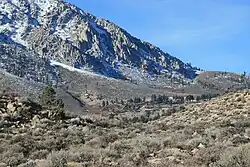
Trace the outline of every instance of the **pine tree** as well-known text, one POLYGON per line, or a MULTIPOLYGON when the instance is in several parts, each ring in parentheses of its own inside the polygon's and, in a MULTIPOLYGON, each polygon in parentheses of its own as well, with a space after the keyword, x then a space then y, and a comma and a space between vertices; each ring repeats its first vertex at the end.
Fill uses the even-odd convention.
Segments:
POLYGON ((41 99, 41 102, 44 108, 49 109, 51 111, 48 116, 53 119, 58 120, 63 119, 65 118, 64 105, 63 100, 61 99, 56 99, 56 92, 52 85, 48 85, 48 86, 44 88, 41 99))
POLYGON ((196 99, 197 103, 198 102, 201 100, 201 96, 197 96, 196 99))
POLYGON ((134 98, 134 103, 140 103, 141 102, 141 98, 137 97, 138 98, 134 98))
POLYGON ((53 105, 55 103, 56 99, 56 93, 53 87, 51 86, 53 85, 48 85, 48 86, 44 88, 41 99, 42 105, 47 106, 53 105))
POLYGON ((190 102, 194 100, 194 96, 193 95, 189 95, 186 97, 186 101, 190 102))
POLYGON ((152 103, 156 102, 157 97, 154 93, 152 96, 151 94, 151 102, 154 102, 152 103))
POLYGON ((102 107, 105 107, 106 104, 105 101, 102 101, 102 107))

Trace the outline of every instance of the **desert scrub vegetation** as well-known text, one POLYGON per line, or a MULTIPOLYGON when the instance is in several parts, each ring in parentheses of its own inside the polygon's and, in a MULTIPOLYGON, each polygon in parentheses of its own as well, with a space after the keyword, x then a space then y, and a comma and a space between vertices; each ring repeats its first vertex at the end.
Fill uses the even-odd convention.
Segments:
POLYGON ((220 155, 220 156, 218 161, 212 164, 211 163, 211 167, 249 167, 250 165, 250 145, 248 144, 238 147, 228 148, 220 155))
POLYGON ((0 95, 0 161, 2 166, 20 166, 24 167, 28 166, 48 167, 81 166, 117 166, 180 167, 218 167, 249 166, 249 161, 250 125, 249 113, 250 111, 250 92, 244 92, 232 93, 208 101, 195 104, 161 106, 151 111, 127 111, 113 112, 111 117, 109 111, 102 110, 100 113, 91 114, 91 111, 82 116, 75 116, 65 115, 62 103, 59 106, 51 87, 46 94, 48 101, 40 105, 29 101, 23 101, 20 97, 12 95, 0 95), (50 113, 64 113, 57 116, 50 113), (235 98, 244 97, 244 101, 235 98), (243 107, 237 108, 239 102, 243 107))

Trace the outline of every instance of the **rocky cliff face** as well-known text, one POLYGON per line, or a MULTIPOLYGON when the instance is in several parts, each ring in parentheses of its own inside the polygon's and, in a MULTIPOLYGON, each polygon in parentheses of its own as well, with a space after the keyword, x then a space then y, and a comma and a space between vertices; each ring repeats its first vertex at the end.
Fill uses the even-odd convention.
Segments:
POLYGON ((22 77, 28 80, 31 80, 48 84, 54 84, 58 83, 59 75, 59 74, 56 68, 50 65, 50 61, 48 59, 35 56, 34 52, 28 52, 24 49, 10 45, 0 45, 0 68, 1 68, 8 72, 17 76, 22 77))
MULTIPOLYGON (((28 52, 33 51, 33 57, 42 57, 49 60, 53 60, 68 65, 101 74, 109 77, 134 80, 137 82, 146 82, 147 78, 158 76, 163 76, 192 79, 196 76, 196 69, 189 65, 184 63, 178 59, 169 55, 158 48, 148 43, 134 37, 121 28, 105 19, 100 19, 88 13, 83 11, 76 7, 60 0, 2 0, 0 3, 0 39, 2 47, 19 47, 28 52)), ((10 53, 14 56, 20 57, 19 53, 10 53)), ((8 62, 1 59, 2 65, 8 62)))

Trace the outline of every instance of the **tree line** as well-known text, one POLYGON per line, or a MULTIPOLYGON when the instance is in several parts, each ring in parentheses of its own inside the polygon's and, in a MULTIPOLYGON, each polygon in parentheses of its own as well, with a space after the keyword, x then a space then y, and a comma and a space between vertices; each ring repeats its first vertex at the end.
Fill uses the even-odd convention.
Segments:
POLYGON ((119 100, 116 98, 115 100, 107 101, 103 101, 102 103, 102 107, 108 106, 110 104, 119 104, 123 105, 134 104, 146 104, 144 103, 151 104, 166 104, 170 105, 177 104, 182 104, 186 102, 198 102, 203 101, 210 100, 215 97, 219 96, 219 94, 205 94, 198 96, 191 95, 183 96, 174 96, 160 95, 152 94, 149 101, 148 99, 146 102, 146 97, 139 97, 131 98, 125 101, 123 100, 119 100))

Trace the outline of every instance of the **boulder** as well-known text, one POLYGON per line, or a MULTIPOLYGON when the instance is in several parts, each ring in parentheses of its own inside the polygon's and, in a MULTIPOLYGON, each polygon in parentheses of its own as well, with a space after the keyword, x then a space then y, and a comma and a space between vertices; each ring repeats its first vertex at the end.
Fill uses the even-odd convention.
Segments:
POLYGON ((7 164, 3 163, 0 162, 0 167, 7 167, 7 164))
POLYGON ((20 112, 16 111, 14 111, 11 116, 13 119, 18 119, 20 116, 20 112))
POLYGON ((13 112, 17 109, 16 108, 15 103, 9 102, 7 105, 8 112, 12 113, 13 112))
POLYGON ((205 145, 201 143, 198 145, 198 148, 202 149, 205 148, 205 145))
POLYGON ((35 125, 40 123, 40 117, 37 115, 35 115, 32 120, 32 124, 35 125))
POLYGON ((3 120, 7 120, 10 119, 10 115, 6 113, 4 113, 3 115, 2 113, 2 118, 3 120))
POLYGON ((71 124, 75 124, 80 125, 82 122, 80 118, 78 117, 74 118, 71 118, 68 122, 71 124))

